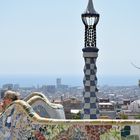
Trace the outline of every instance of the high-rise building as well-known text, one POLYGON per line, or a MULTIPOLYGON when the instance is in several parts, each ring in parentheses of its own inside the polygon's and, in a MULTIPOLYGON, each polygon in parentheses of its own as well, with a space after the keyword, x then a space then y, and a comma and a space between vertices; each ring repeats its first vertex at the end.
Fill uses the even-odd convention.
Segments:
POLYGON ((56 85, 58 89, 61 85, 61 78, 57 78, 56 81, 56 85))

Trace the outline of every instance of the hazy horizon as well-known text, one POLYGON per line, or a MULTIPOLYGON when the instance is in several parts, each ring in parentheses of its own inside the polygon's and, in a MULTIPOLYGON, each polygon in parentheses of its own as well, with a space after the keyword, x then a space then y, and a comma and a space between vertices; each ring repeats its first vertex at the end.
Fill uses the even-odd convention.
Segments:
MULTIPOLYGON (((31 86, 35 86, 40 85, 38 86, 45 85, 56 85, 56 78, 61 78, 63 84, 71 86, 83 86, 83 76, 77 75, 64 76, 56 75, 52 76, 44 75, 21 75, 23 76, 17 75, 11 75, 7 76, 0 76, 0 87, 4 84, 12 83, 13 84, 19 84, 21 86, 27 86, 27 87, 31 86)), ((107 85, 110 86, 134 86, 134 85, 138 86, 138 82, 139 78, 138 76, 98 76, 98 85, 101 86, 107 85)))

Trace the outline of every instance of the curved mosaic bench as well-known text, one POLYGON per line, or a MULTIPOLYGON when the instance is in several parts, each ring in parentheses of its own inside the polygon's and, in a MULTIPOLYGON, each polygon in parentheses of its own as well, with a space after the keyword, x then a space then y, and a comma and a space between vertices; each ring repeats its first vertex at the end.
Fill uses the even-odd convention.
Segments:
POLYGON ((46 96, 39 92, 35 92, 31 94, 26 98, 24 100, 30 105, 31 105, 36 113, 40 115, 39 116, 47 118, 61 119, 65 119, 64 109, 62 105, 58 104, 56 104, 49 102, 49 101, 46 96))
POLYGON ((48 100, 49 101, 44 94, 43 94, 40 92, 32 92, 32 93, 28 95, 28 96, 23 99, 25 102, 26 100, 26 102, 34 96, 39 96, 43 98, 46 98, 46 100, 48 100))
POLYGON ((75 120, 49 119, 40 117, 27 102, 20 100, 19 100, 12 103, 7 109, 7 110, 0 115, 0 140, 119 140, 123 139, 127 140, 129 138, 137 138, 133 140, 139 140, 140 128, 140 120, 109 120, 105 119, 87 120, 75 120), (121 135, 121 131, 126 125, 130 125, 131 127, 131 136, 123 137, 122 139, 121 135))

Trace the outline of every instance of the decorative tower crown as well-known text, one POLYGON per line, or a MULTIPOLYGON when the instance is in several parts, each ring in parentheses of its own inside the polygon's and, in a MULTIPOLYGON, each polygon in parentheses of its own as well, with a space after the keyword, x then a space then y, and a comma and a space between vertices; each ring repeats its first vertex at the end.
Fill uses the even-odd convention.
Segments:
POLYGON ((86 10, 82 15, 82 20, 83 22, 86 26, 91 25, 96 26, 99 20, 99 14, 95 11, 92 0, 89 0, 86 10))

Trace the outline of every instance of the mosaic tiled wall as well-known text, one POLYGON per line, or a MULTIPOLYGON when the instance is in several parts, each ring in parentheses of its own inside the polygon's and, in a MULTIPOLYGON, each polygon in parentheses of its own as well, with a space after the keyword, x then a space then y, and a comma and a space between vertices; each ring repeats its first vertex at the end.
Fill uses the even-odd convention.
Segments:
POLYGON ((39 117, 27 103, 23 101, 17 101, 12 105, 3 113, 1 114, 0 119, 0 140, 122 140, 139 140, 140 130, 140 121, 132 120, 134 121, 127 120, 123 122, 124 121, 116 120, 63 120, 56 120, 44 118, 39 117))

